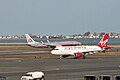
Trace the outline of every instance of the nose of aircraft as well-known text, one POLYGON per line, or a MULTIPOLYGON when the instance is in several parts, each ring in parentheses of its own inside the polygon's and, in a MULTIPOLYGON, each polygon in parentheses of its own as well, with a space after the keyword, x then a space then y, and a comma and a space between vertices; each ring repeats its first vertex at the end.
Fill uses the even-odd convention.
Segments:
POLYGON ((53 50, 52 49, 51 54, 56 54, 54 55, 59 54, 59 51, 57 50, 53 50))
POLYGON ((52 49, 51 54, 55 54, 55 51, 53 50, 52 49))

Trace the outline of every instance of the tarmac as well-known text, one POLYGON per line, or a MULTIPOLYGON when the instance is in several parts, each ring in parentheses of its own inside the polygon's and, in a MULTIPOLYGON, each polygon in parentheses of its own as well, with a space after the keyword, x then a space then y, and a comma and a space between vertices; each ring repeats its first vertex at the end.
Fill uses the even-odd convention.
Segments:
MULTIPOLYGON (((0 51, 0 75, 5 76, 6 78, 6 80, 20 80, 21 76, 27 72, 32 71, 43 71, 45 74, 45 79, 48 80, 84 80, 84 75, 112 75, 112 76, 120 74, 120 56, 112 56, 106 55, 102 56, 95 55, 87 56, 87 58, 85 59, 74 59, 70 57, 71 58, 58 59, 58 57, 57 56, 51 57, 54 55, 51 55, 49 51, 38 51, 20 50, 10 50, 8 51, 0 51), (48 57, 43 57, 46 56, 48 57)), ((109 54, 109 52, 108 52, 105 54, 109 54)), ((120 54, 120 52, 119 52, 116 54, 120 54)))

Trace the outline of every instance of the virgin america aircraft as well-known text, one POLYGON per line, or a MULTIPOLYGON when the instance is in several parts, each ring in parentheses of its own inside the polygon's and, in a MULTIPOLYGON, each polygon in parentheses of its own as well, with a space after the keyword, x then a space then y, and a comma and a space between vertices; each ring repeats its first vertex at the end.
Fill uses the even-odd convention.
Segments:
POLYGON ((43 48, 47 47, 54 48, 57 46, 70 46, 81 45, 81 43, 77 41, 65 41, 55 42, 51 42, 47 40, 47 42, 45 44, 43 41, 39 42, 37 42, 31 38, 28 34, 25 34, 27 40, 27 44, 30 46, 37 48, 43 48))
POLYGON ((106 33, 100 41, 96 46, 81 46, 83 45, 77 46, 59 46, 52 50, 51 53, 51 54, 55 55, 59 55, 60 57, 60 59, 64 57, 73 56, 75 56, 73 57, 77 59, 78 58, 85 58, 86 56, 87 55, 92 53, 101 52, 106 50, 110 48, 108 45, 109 33, 106 33))

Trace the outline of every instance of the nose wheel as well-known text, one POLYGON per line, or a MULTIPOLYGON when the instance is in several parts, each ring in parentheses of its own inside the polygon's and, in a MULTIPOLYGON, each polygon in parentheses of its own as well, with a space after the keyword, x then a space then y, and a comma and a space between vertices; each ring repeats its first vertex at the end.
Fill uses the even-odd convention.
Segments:
POLYGON ((62 59, 62 55, 60 55, 59 59, 62 59))

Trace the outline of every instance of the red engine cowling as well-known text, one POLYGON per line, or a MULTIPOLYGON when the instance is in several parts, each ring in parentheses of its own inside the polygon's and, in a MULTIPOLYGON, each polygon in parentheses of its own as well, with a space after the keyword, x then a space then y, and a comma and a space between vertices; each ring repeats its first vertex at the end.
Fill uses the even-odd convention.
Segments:
POLYGON ((75 58, 83 58, 83 53, 79 52, 80 53, 75 53, 75 58))

